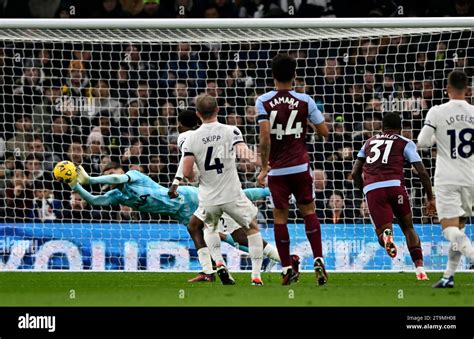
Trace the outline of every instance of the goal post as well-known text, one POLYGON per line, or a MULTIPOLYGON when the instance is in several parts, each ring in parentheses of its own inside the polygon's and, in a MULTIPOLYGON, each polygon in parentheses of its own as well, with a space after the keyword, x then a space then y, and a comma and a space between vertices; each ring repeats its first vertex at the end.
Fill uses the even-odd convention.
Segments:
MULTIPOLYGON (((0 21, 0 107, 2 126, 0 130, 0 270, 62 270, 191 271, 200 269, 194 247, 185 227, 171 217, 137 212, 122 206, 89 206, 67 187, 53 180, 51 172, 56 161, 69 160, 82 165, 94 176, 99 175, 107 162, 115 161, 130 169, 142 171, 166 188, 173 180, 179 158, 177 143, 177 112, 194 108, 195 97, 203 91, 215 96, 219 104, 219 121, 239 126, 249 146, 258 146, 258 129, 254 104, 257 96, 273 88, 270 67, 271 57, 282 52, 292 54, 298 62, 295 90, 313 96, 331 130, 329 140, 322 140, 310 130, 306 141, 313 171, 317 212, 322 224, 323 249, 329 270, 348 272, 413 270, 402 232, 395 226, 395 239, 399 248, 398 259, 391 261, 378 244, 362 195, 353 186, 350 172, 357 153, 365 140, 381 129, 381 118, 386 111, 399 112, 403 119, 403 136, 416 140, 428 108, 446 101, 446 76, 452 69, 462 69, 468 74, 471 92, 474 69, 474 18, 421 18, 337 19, 175 19, 153 20, 125 19, 112 20, 92 19, 8 19, 0 21)), ((423 216, 423 192, 416 174, 408 166, 405 171, 417 229, 422 242, 427 270, 445 269, 449 244, 444 240, 438 221, 423 216)), ((303 271, 312 269, 311 250, 307 242, 303 223, 292 200, 289 226, 292 252, 301 256, 303 271)), ((259 208, 258 219, 264 239, 273 242, 273 224, 270 200, 256 202, 259 208)), ((224 243, 222 248, 231 271, 250 269, 250 261, 245 253, 224 243)), ((257 167, 239 160, 236 164, 244 188, 256 187, 257 167)), ((433 176, 436 150, 421 152, 425 166, 433 176)), ((85 187, 95 195, 105 194, 111 187, 85 187)), ((470 263, 463 260, 462 269, 469 269, 470 263)), ((468 226, 466 231, 472 239, 472 230, 468 226)))

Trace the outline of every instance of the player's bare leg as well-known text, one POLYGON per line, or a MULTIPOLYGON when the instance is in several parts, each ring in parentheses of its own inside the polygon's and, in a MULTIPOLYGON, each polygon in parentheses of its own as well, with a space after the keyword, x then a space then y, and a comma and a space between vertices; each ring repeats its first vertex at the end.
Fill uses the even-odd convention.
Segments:
POLYGON ((252 265, 252 285, 259 286, 263 285, 260 272, 261 270, 263 258, 263 243, 262 239, 256 219, 254 218, 250 224, 248 228, 244 228, 244 232, 246 233, 248 242, 249 251, 249 255, 251 259, 252 265))
MULTIPOLYGON (((295 271, 293 267, 295 263, 292 259, 292 257, 290 254, 290 242, 288 230, 287 226, 288 216, 288 209, 278 209, 273 209, 274 221, 274 226, 275 240, 278 251, 280 257, 282 268, 282 285, 288 285, 292 282, 296 282, 299 277, 299 271, 295 271)), ((299 266, 299 257, 296 264, 299 266)))
POLYGON ((391 258, 395 258, 397 254, 397 248, 394 242, 393 237, 393 225, 390 223, 386 224, 385 224, 381 227, 376 229, 376 231, 378 238, 379 244, 383 247, 384 247, 387 253, 391 258))
POLYGON ((448 254, 448 259, 447 268, 444 273, 443 276, 433 287, 438 288, 454 288, 454 275, 463 254, 469 253, 469 245, 472 245, 464 232, 465 228, 466 218, 462 217, 460 218, 445 218, 441 220, 441 224, 444 236, 450 241, 450 246, 448 254), (464 253, 460 250, 463 246, 464 253))
POLYGON ((319 285, 323 285, 327 283, 328 277, 325 267, 322 250, 321 229, 319 220, 315 212, 315 207, 314 202, 306 204, 299 204, 298 206, 301 213, 304 219, 306 235, 312 249, 314 260, 314 268, 316 275, 317 281, 319 285))
POLYGON ((399 218, 400 226, 405 236, 408 249, 411 257, 416 269, 416 276, 417 280, 429 280, 423 266, 423 256, 420 239, 416 231, 413 226, 413 222, 411 213, 403 217, 399 218))
POLYGON ((201 272, 195 277, 189 280, 189 282, 211 282, 215 281, 214 271, 213 273, 211 258, 209 250, 205 242, 203 233, 204 223, 200 219, 193 215, 187 227, 189 233, 192 239, 197 250, 198 255, 198 259, 202 267, 203 272, 201 272))

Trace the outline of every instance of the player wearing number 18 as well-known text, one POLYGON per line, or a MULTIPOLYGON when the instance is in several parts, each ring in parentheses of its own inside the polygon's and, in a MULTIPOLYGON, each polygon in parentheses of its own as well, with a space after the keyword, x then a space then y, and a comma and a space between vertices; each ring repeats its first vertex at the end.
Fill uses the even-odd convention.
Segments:
POLYGON ((327 137, 328 133, 322 114, 318 109, 313 99, 305 94, 296 93, 292 88, 293 83, 296 73, 296 63, 295 59, 285 54, 280 54, 272 59, 272 71, 276 90, 264 94, 257 99, 256 106, 260 128, 260 146, 262 166, 258 179, 260 185, 264 186, 268 174, 268 183, 271 195, 275 208, 273 208, 275 240, 283 268, 282 277, 282 284, 287 285, 296 280, 291 265, 289 235, 287 227, 289 207, 289 198, 292 193, 298 204, 299 209, 304 219, 306 234, 311 246, 314 258, 314 267, 318 284, 323 285, 328 281, 323 258, 320 223, 315 212, 313 183, 305 139, 308 120, 315 124, 318 134, 327 137))
POLYGON ((447 103, 432 107, 427 114, 424 125, 418 138, 418 146, 422 148, 431 147, 435 139, 437 146, 437 155, 434 181, 437 197, 436 205, 444 236, 451 244, 448 255, 448 266, 442 278, 434 287, 439 288, 454 288, 454 274, 463 254, 474 262, 474 247, 464 232, 464 228, 468 217, 472 215, 472 208, 474 204, 474 107, 465 101, 465 96, 468 84, 468 78, 464 72, 456 70, 449 73, 447 91, 450 99, 447 103))
POLYGON ((394 258, 397 254, 397 250, 393 240, 392 221, 394 214, 405 236, 409 252, 416 268, 416 276, 418 280, 429 280, 423 268, 423 257, 420 239, 413 225, 410 199, 404 184, 404 164, 407 160, 416 170, 427 196, 426 211, 428 215, 433 215, 435 211, 435 205, 430 178, 417 152, 414 142, 400 135, 401 129, 401 117, 395 113, 386 113, 383 118, 383 132, 367 140, 358 154, 358 158, 355 163, 352 174, 355 186, 362 190, 365 195, 370 215, 375 227, 380 245, 384 247, 390 257, 394 258))

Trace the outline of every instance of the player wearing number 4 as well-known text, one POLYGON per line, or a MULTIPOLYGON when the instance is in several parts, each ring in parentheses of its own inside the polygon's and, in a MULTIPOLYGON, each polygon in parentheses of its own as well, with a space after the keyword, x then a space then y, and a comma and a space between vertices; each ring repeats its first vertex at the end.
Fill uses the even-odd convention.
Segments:
MULTIPOLYGON (((262 240, 256 220, 257 209, 245 195, 242 190, 235 163, 235 157, 252 160, 256 163, 255 155, 244 142, 242 134, 237 127, 220 124, 217 120, 218 107, 215 98, 209 95, 203 94, 198 97, 196 101, 197 114, 203 123, 200 127, 189 135, 183 145, 183 174, 185 178, 191 178, 195 175, 193 168, 195 163, 200 173, 199 196, 199 207, 194 216, 204 221, 206 225, 216 228, 222 215, 226 213, 241 226, 247 235, 249 251, 252 264, 252 285, 263 285, 260 272, 263 258, 263 247, 262 240)), ((196 236, 201 237, 201 232, 195 232, 193 240, 200 241, 196 236)), ((195 228, 193 218, 190 223, 191 228, 195 228)))
POLYGON ((305 94, 296 93, 292 88, 293 83, 296 73, 296 63, 295 59, 285 54, 279 54, 272 61, 272 71, 276 90, 264 94, 257 99, 256 106, 260 128, 260 148, 262 165, 258 180, 260 185, 264 186, 267 174, 273 206, 275 240, 283 268, 282 277, 282 284, 287 285, 296 280, 295 273, 291 267, 290 242, 287 225, 289 209, 289 198, 292 193, 295 197, 300 211, 304 219, 306 234, 311 246, 314 258, 314 268, 318 285, 324 285, 328 281, 323 258, 320 223, 315 211, 313 183, 305 139, 308 120, 315 124, 318 134, 327 137, 328 131, 321 113, 317 108, 314 100, 305 94))
MULTIPOLYGON (((223 213, 219 223, 219 233, 220 239, 248 253, 248 239, 243 229, 227 214, 223 213)), ((183 155, 183 146, 186 140, 198 127, 199 119, 194 111, 190 110, 181 110, 178 115, 178 128, 179 134, 177 143, 180 151, 183 155)), ((215 262, 218 276, 225 279, 226 272, 225 263, 220 250, 220 242, 213 231, 209 227, 205 227, 203 231, 204 239, 211 256, 215 262)), ((174 180, 168 192, 170 198, 175 199, 179 197, 178 189, 183 177, 184 157, 181 157, 178 169, 174 180)), ((263 243, 263 251, 264 255, 271 259, 264 269, 269 272, 276 262, 280 262, 279 256, 276 248, 264 240, 263 243)), ((250 200, 254 201, 269 196, 268 188, 252 188, 243 190, 250 200)), ((292 267, 299 276, 299 257, 296 255, 291 255, 292 267)), ((195 163, 193 167, 193 183, 198 185, 200 174, 195 163)), ((191 232, 194 240, 197 236, 197 247, 199 252, 199 240, 201 233, 198 229, 191 232)), ((206 279, 209 275, 201 273, 193 280, 206 279)), ((192 225, 198 220, 194 219, 192 225)))
POLYGON ((430 178, 417 152, 414 142, 401 136, 401 117, 395 113, 386 113, 383 118, 383 128, 382 133, 368 139, 358 154, 352 173, 355 186, 362 190, 365 196, 370 214, 380 245, 385 248, 389 256, 393 258, 398 254, 393 239, 392 221, 394 214, 404 234, 410 254, 416 268, 416 276, 418 280, 429 280, 423 268, 423 257, 420 239, 413 225, 410 201, 404 182, 404 164, 406 160, 416 169, 427 196, 426 209, 427 215, 435 215, 435 205, 430 178))
POLYGON ((466 256, 474 263, 474 248, 464 231, 467 218, 471 216, 474 201, 474 107, 464 100, 468 82, 468 78, 464 72, 456 70, 449 73, 447 91, 450 99, 447 103, 431 108, 427 114, 424 125, 418 138, 418 148, 424 148, 431 147, 435 141, 437 145, 437 155, 434 181, 436 192, 436 205, 444 236, 450 243, 447 268, 442 278, 432 287, 439 288, 454 288, 454 275, 462 255, 466 256))

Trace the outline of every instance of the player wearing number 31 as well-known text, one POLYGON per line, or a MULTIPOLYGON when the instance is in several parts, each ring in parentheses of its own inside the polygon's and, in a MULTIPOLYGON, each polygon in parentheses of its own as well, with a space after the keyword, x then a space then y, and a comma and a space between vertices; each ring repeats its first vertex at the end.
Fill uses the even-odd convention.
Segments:
POLYGON ((314 267, 318 284, 323 286, 328 281, 323 258, 320 223, 315 212, 313 183, 305 139, 308 120, 314 124, 318 133, 322 136, 328 137, 328 130, 324 122, 324 118, 312 98, 305 94, 296 93, 292 88, 293 82, 296 75, 296 60, 285 54, 280 54, 272 59, 272 73, 276 89, 260 96, 256 101, 256 107, 260 129, 260 147, 262 166, 258 179, 260 185, 264 187, 266 175, 269 176, 268 183, 274 206, 273 210, 275 239, 283 268, 282 277, 282 284, 287 285, 296 280, 296 275, 291 266, 289 235, 287 227, 289 207, 289 196, 293 194, 304 219, 306 234, 311 246, 314 258, 314 267))
POLYGON ((454 275, 462 255, 466 256, 474 263, 474 249, 469 238, 463 233, 467 218, 471 216, 474 199, 474 108, 464 100, 468 82, 468 78, 464 72, 456 70, 449 73, 447 91, 450 99, 447 103, 431 108, 426 117, 425 124, 420 133, 418 140, 419 148, 431 147, 435 141, 437 145, 437 153, 434 182, 436 191, 436 205, 444 236, 451 244, 448 255, 448 266, 441 280, 432 287, 439 288, 454 287, 454 275))
POLYGON ((416 276, 418 280, 429 280, 423 268, 423 259, 421 243, 413 224, 410 200, 404 182, 404 165, 405 161, 409 162, 416 170, 427 196, 426 209, 427 214, 431 216, 435 214, 435 205, 430 178, 417 152, 414 142, 400 135, 402 125, 400 115, 396 113, 386 113, 383 118, 383 132, 367 140, 358 154, 352 173, 355 186, 362 190, 365 195, 370 215, 376 231, 380 245, 384 247, 390 257, 394 258, 398 254, 393 239, 392 221, 394 214, 405 236, 409 252, 416 268, 416 276))

